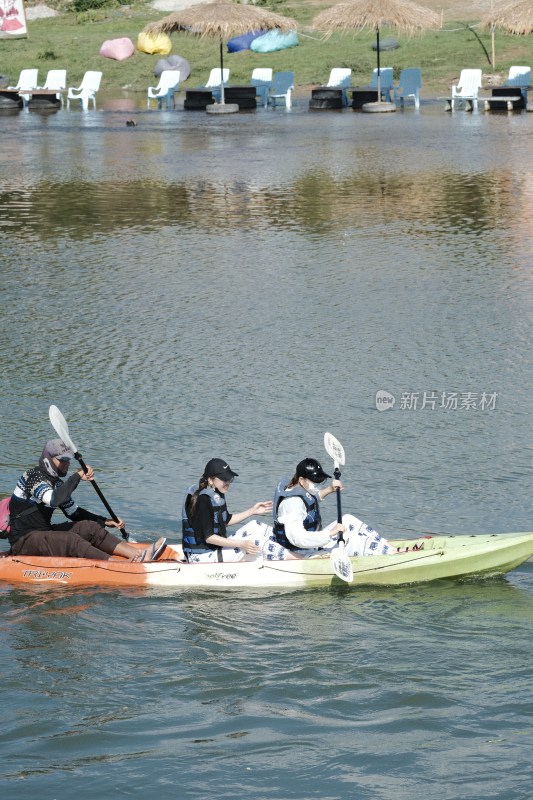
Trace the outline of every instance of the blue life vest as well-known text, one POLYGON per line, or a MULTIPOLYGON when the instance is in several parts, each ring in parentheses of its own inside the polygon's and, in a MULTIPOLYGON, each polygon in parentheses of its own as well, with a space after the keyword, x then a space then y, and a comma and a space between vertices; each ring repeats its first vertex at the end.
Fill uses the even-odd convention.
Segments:
MULTIPOLYGON (((189 499, 198 489, 198 484, 194 484, 187 490, 182 507, 182 535, 183 549, 185 553, 203 553, 215 550, 221 550, 217 546, 206 543, 201 532, 195 532, 187 512, 187 504, 189 499)), ((220 536, 226 536, 226 526, 229 516, 225 499, 222 495, 209 486, 199 492, 199 496, 208 495, 211 503, 213 514, 213 533, 220 536)))
POLYGON ((277 542, 287 549, 294 551, 300 549, 293 545, 288 539, 285 532, 284 526, 279 520, 278 513, 281 502, 285 499, 294 497, 298 497, 304 502, 307 512, 303 525, 307 531, 317 531, 322 529, 322 523, 318 498, 306 490, 299 484, 291 488, 287 488, 288 483, 290 482, 290 478, 283 478, 276 487, 273 504, 273 512, 274 520, 273 533, 277 542))

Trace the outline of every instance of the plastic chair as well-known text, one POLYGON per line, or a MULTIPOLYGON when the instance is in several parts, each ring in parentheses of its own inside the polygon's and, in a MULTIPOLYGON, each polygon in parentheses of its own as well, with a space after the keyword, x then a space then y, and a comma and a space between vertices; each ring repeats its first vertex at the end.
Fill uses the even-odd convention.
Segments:
POLYGON ((20 73, 17 85, 15 86, 8 86, 7 88, 11 90, 26 91, 36 89, 38 84, 38 69, 23 69, 20 73))
POLYGON ((399 85, 394 87, 394 100, 395 104, 398 100, 403 108, 405 99, 412 98, 414 102, 415 108, 419 108, 420 103, 419 96, 419 91, 422 85, 421 72, 421 68, 407 68, 400 71, 399 85))
POLYGON ((88 110, 90 101, 93 101, 93 108, 96 109, 96 94, 99 89, 102 76, 102 72, 94 71, 87 71, 84 75, 80 86, 76 88, 72 87, 68 89, 67 98, 67 107, 70 107, 70 99, 80 100, 83 110, 88 110))
POLYGON ((503 86, 518 87, 521 89, 522 95, 525 103, 527 103, 527 87, 529 87, 531 82, 531 68, 524 66, 511 66, 509 70, 509 74, 503 86))
MULTIPOLYGON (((391 102, 391 92, 393 89, 393 68, 380 68, 380 83, 381 93, 384 95, 387 102, 391 102)), ((373 71, 371 83, 367 88, 378 90, 378 70, 376 67, 373 71)))
POLYGON ((275 106, 278 100, 284 99, 286 108, 290 109, 292 105, 291 93, 294 88, 294 72, 278 72, 274 73, 272 87, 270 88, 267 100, 275 106))
POLYGON ((218 103, 221 99, 221 88, 222 84, 226 85, 229 79, 230 71, 228 68, 223 68, 222 73, 220 67, 212 69, 206 83, 202 88, 209 89, 211 90, 213 96, 218 103))
POLYGON ((175 107, 175 92, 179 90, 179 84, 181 77, 179 70, 162 70, 158 85, 154 87, 148 87, 147 94, 147 106, 150 107, 151 99, 157 99, 158 108, 162 108, 163 99, 168 110, 171 102, 175 107))
POLYGON ((250 84, 256 87, 256 96, 259 96, 264 107, 267 107, 268 103, 268 94, 269 90, 272 85, 272 76, 273 72, 272 68, 255 68, 252 73, 250 84))
POLYGON ((42 87, 37 88, 50 91, 56 91, 56 96, 60 101, 62 98, 61 92, 66 89, 66 70, 64 69, 59 70, 55 69, 53 70, 49 70, 46 78, 45 83, 42 87))
POLYGON ((327 85, 325 86, 333 88, 342 88, 342 93, 343 105, 348 105, 346 89, 350 88, 352 70, 349 68, 333 68, 331 70, 327 85))
POLYGON ((38 69, 23 69, 20 73, 17 85, 15 86, 8 86, 7 89, 18 91, 22 99, 25 106, 27 106, 31 90, 36 89, 38 85, 38 69))
POLYGON ((478 104, 478 93, 482 83, 482 69, 463 69, 460 74, 459 80, 457 85, 452 85, 450 104, 451 109, 453 111, 456 101, 463 101, 472 108, 477 108, 478 104))

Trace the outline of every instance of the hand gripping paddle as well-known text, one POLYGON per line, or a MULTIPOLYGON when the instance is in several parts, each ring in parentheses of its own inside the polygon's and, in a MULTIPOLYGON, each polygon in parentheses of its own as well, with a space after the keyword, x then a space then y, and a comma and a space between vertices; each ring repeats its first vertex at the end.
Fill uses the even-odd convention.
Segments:
MULTIPOLYGON (((49 409, 49 417, 52 425, 59 437, 66 445, 70 449, 74 452, 74 456, 81 466, 85 473, 87 471, 87 467, 71 438, 69 432, 68 425, 62 413, 55 405, 51 405, 49 409)), ((93 479, 91 483, 111 517, 116 523, 120 520, 115 514, 98 486, 97 482, 93 479)), ((129 536, 125 528, 120 528, 123 539, 128 540, 129 536)))
MULTIPOLYGON (((337 577, 349 583, 353 582, 353 567, 350 559, 345 553, 345 541, 342 532, 339 532, 338 543, 331 551, 330 558, 332 567, 337 577)), ((326 432, 324 436, 324 446, 329 456, 333 459, 334 465, 334 476, 336 480, 340 479, 341 474, 339 466, 344 466, 345 462, 345 455, 343 447, 337 439, 330 433, 326 432)), ((337 502, 337 519, 338 523, 342 524, 342 515, 340 489, 336 488, 337 502)))

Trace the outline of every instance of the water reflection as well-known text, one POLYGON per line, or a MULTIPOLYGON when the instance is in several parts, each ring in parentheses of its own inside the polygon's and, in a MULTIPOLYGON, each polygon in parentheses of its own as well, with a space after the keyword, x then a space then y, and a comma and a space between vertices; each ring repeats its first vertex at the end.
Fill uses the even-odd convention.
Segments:
POLYGON ((262 186, 248 180, 234 179, 225 183, 204 178, 177 182, 156 180, 146 177, 134 181, 42 180, 23 190, 9 180, 0 193, 0 203, 7 212, 0 223, 0 234, 23 236, 32 233, 43 239, 67 235, 77 239, 90 237, 99 232, 127 230, 154 231, 163 226, 176 226, 182 229, 211 229, 218 226, 223 231, 246 228, 283 230, 290 229, 306 234, 340 233, 349 228, 356 230, 374 226, 376 234, 389 231, 396 225, 402 225, 405 235, 432 236, 442 231, 473 236, 484 235, 498 226, 517 235, 525 220, 516 216, 517 205, 524 206, 528 215, 528 185, 526 180, 506 171, 465 176, 452 173, 422 173, 389 177, 366 173, 337 178, 325 170, 308 170, 283 185, 262 186))
POLYGON ((372 226, 378 234, 402 227, 406 235, 432 236, 439 231, 478 237, 499 227, 503 232, 531 222, 532 185, 524 166, 532 141, 527 135, 527 115, 507 116, 501 121, 495 115, 448 116, 431 109, 423 115, 397 114, 386 125, 364 115, 236 115, 239 119, 207 120, 206 115, 138 113, 136 128, 126 128, 127 111, 83 114, 60 112, 52 116, 21 114, 17 120, 5 120, 1 159, 6 165, 1 184, 1 200, 5 213, 0 224, 0 235, 35 233, 42 240, 64 234, 79 240, 100 231, 155 230, 166 225, 189 229, 289 229, 306 234, 338 234, 346 229, 364 230, 372 226), (508 144, 511 133, 517 144, 510 150, 508 144))

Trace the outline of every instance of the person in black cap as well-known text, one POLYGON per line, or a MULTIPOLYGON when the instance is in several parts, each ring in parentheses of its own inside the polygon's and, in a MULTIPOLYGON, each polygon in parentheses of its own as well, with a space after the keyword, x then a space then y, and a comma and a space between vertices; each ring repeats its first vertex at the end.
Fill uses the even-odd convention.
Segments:
POLYGON ((320 501, 329 495, 343 489, 342 483, 335 479, 327 486, 321 488, 320 484, 331 478, 316 459, 306 458, 298 463, 294 476, 290 479, 284 477, 276 487, 273 505, 274 522, 273 535, 277 543, 301 557, 315 556, 317 550, 328 549, 334 546, 341 531, 345 540, 345 551, 348 556, 357 555, 381 555, 397 552, 396 548, 392 546, 374 530, 352 515, 343 515, 342 524, 335 521, 323 528, 320 510, 320 501))
POLYGON ((183 550, 188 561, 192 562, 209 561, 229 561, 254 560, 263 553, 268 560, 281 560, 287 555, 286 551, 269 538, 271 528, 263 523, 253 520, 228 537, 227 526, 237 524, 254 516, 268 514, 272 508, 272 501, 257 502, 253 507, 239 513, 231 514, 227 508, 225 496, 233 481, 238 474, 232 470, 224 459, 212 458, 206 465, 199 482, 188 488, 182 508, 183 550))
POLYGON ((19 479, 10 501, 10 531, 8 535, 12 555, 52 556, 108 560, 111 555, 121 556, 131 561, 143 561, 156 560, 163 550, 166 540, 162 538, 145 550, 140 550, 106 531, 106 527, 121 528, 125 523, 121 520, 115 521, 92 513, 78 506, 71 496, 81 480, 92 480, 94 476, 93 468, 87 465, 87 473, 82 468, 65 480, 74 453, 59 438, 47 442, 43 449, 38 466, 28 469, 19 479), (55 508, 60 508, 69 521, 53 525, 51 521, 55 508))

